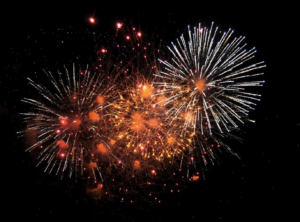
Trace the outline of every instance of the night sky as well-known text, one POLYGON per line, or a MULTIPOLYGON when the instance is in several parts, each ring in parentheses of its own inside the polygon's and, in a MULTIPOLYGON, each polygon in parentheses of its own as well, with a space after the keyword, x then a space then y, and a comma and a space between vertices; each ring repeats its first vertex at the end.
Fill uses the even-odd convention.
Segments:
POLYGON ((299 55, 293 55, 298 45, 293 43, 297 29, 292 30, 292 23, 296 18, 293 9, 297 6, 289 5, 265 5, 251 1, 247 2, 206 5, 201 3, 183 2, 179 4, 173 3, 169 6, 151 2, 136 4, 120 4, 114 3, 103 5, 99 3, 89 4, 85 2, 78 4, 63 5, 51 3, 21 4, 10 3, 7 8, 3 8, 1 34, 2 70, 0 76, 0 109, 2 132, 1 146, 3 163, 2 190, 5 198, 2 202, 9 221, 14 221, 18 218, 28 221, 202 221, 271 221, 277 219, 288 221, 299 217, 293 209, 298 205, 296 196, 299 192, 294 189, 298 173, 294 172, 296 168, 296 152, 299 148, 299 90, 297 82, 299 74, 295 67, 298 63, 299 55), (42 68, 62 66, 79 60, 88 62, 93 59, 93 38, 91 33, 95 31, 103 34, 114 32, 116 22, 125 20, 140 28, 144 34, 155 32, 165 36, 166 43, 172 41, 182 33, 188 25, 195 26, 200 22, 209 27, 212 21, 222 30, 226 30, 230 27, 234 29, 236 36, 244 35, 249 49, 255 46, 257 50, 255 61, 266 61, 267 67, 263 70, 266 83, 260 90, 263 98, 249 116, 257 122, 243 127, 243 143, 234 143, 232 148, 238 153, 241 159, 228 155, 222 156, 220 165, 210 167, 204 179, 191 184, 183 192, 170 195, 160 205, 153 203, 102 202, 91 198, 86 192, 85 186, 79 181, 76 185, 70 180, 61 180, 57 177, 45 174, 43 170, 35 167, 36 161, 30 154, 23 152, 27 145, 24 140, 16 138, 16 132, 24 127, 18 114, 27 109, 19 101, 25 96, 30 96, 34 91, 28 86, 26 76, 39 80, 43 78, 42 68), (90 16, 94 16, 99 23, 92 27, 87 21, 90 16), (71 38, 65 44, 79 47, 67 47, 60 43, 67 40, 67 32, 72 33, 71 38))

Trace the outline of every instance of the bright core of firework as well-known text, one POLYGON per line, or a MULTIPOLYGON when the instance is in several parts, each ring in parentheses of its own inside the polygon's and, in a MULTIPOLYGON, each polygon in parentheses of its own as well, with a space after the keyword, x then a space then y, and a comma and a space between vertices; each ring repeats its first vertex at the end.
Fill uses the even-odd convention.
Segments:
POLYGON ((180 153, 189 146, 189 142, 186 141, 186 138, 182 137, 178 134, 178 130, 174 130, 168 126, 170 121, 167 118, 165 108, 162 103, 158 105, 155 105, 161 97, 154 97, 155 89, 152 84, 149 83, 137 84, 137 87, 130 87, 122 93, 118 115, 120 120, 117 124, 116 127, 120 133, 119 135, 119 139, 124 139, 124 145, 129 151, 148 159, 150 158, 160 160, 173 157, 176 154, 180 153))

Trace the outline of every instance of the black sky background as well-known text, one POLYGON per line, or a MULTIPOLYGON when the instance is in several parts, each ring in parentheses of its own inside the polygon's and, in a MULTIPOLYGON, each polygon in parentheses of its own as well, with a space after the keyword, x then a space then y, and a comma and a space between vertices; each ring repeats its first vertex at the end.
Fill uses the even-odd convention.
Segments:
POLYGON ((295 171, 297 163, 296 152, 299 148, 299 90, 298 86, 299 72, 295 68, 299 56, 292 53, 297 51, 297 28, 292 28, 296 17, 295 6, 286 2, 267 4, 263 2, 241 2, 237 4, 229 2, 222 4, 216 2, 202 3, 187 2, 175 3, 165 3, 141 2, 136 4, 130 3, 92 3, 84 2, 68 4, 56 4, 52 2, 41 2, 36 4, 22 3, 24 4, 12 3, 2 8, 2 35, 1 46, 3 66, 0 75, 0 102, 1 125, 3 130, 1 142, 3 164, 2 169, 3 174, 1 182, 6 187, 2 189, 5 199, 1 199, 5 206, 4 210, 10 222, 19 218, 34 221, 202 221, 271 221, 279 218, 286 221, 297 218, 296 213, 298 190, 295 189, 298 175, 295 171), (43 31, 56 33, 57 29, 69 30, 71 25, 73 30, 92 29, 86 21, 92 15, 98 20, 97 30, 113 32, 116 22, 125 18, 140 27, 145 33, 165 28, 170 35, 170 41, 181 34, 189 23, 193 27, 200 22, 209 26, 212 20, 223 30, 233 27, 237 36, 244 35, 250 47, 257 46, 256 61, 264 60, 267 65, 264 78, 266 82, 261 90, 262 98, 254 112, 249 116, 257 122, 244 128, 243 143, 234 146, 242 160, 227 155, 222 160, 222 164, 211 168, 207 174, 206 180, 195 183, 187 190, 180 194, 173 194, 171 203, 142 205, 117 202, 102 204, 86 195, 84 186, 80 184, 73 185, 68 181, 61 181, 54 177, 46 175, 35 167, 35 161, 29 154, 25 153, 23 141, 16 139, 15 133, 21 126, 17 113, 22 109, 20 99, 29 93, 25 75, 36 75, 25 71, 34 70, 41 72, 42 67, 56 63, 67 63, 72 59, 65 55, 58 56, 56 61, 47 50, 51 50, 51 42, 41 50, 41 58, 25 56, 24 50, 35 43, 28 43, 28 36, 35 41, 43 31), (47 59, 42 59, 42 55, 47 55, 47 59), (33 64, 34 59, 37 64, 33 64))

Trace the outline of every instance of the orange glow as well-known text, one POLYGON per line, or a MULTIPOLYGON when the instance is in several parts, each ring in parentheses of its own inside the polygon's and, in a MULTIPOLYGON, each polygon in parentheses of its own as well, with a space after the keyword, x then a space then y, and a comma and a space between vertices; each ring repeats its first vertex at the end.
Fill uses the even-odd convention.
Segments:
POLYGON ((146 98, 150 97, 153 93, 153 88, 152 90, 151 86, 147 85, 144 85, 142 89, 142 96, 146 98))
POLYGON ((173 144, 175 142, 175 138, 173 137, 169 137, 168 139, 168 143, 171 144, 173 144))
POLYGON ((140 162, 136 160, 135 162, 134 160, 134 168, 136 169, 140 168, 140 162))
POLYGON ((90 168, 96 168, 97 166, 95 162, 90 162, 89 165, 90 168))
POLYGON ((98 144, 97 145, 97 151, 103 153, 101 154, 106 154, 108 151, 107 147, 102 143, 98 144))
POLYGON ((111 139, 109 143, 110 143, 111 147, 112 146, 114 145, 116 141, 112 139, 111 139))
POLYGON ((121 131, 118 135, 119 140, 120 139, 124 136, 122 132, 121 131))
POLYGON ((192 113, 190 112, 186 112, 184 113, 184 117, 186 120, 190 120, 192 117, 192 113))
POLYGON ((95 199, 101 199, 102 195, 104 195, 103 186, 102 184, 98 184, 96 188, 92 189, 87 189, 87 193, 92 197, 95 199))
POLYGON ((92 112, 89 113, 89 118, 93 121, 97 121, 99 118, 99 114, 97 114, 97 113, 92 111, 92 112))
POLYGON ((132 127, 135 130, 142 130, 144 127, 144 123, 143 123, 144 121, 142 115, 139 113, 134 113, 136 114, 132 115, 133 120, 132 127))
POLYGON ((70 146, 63 141, 65 140, 59 140, 58 142, 57 140, 57 144, 60 148, 64 149, 69 147, 70 146))
POLYGON ((103 96, 98 95, 97 98, 97 102, 101 105, 103 106, 105 101, 105 97, 103 96))
POLYGON ((158 97, 157 100, 159 103, 159 105, 165 105, 167 101, 166 102, 166 97, 162 95, 158 97))
POLYGON ((196 86, 199 91, 202 91, 206 89, 206 87, 205 80, 201 79, 200 79, 196 81, 196 86))
POLYGON ((154 128, 158 127, 159 123, 157 119, 150 119, 148 123, 149 123, 150 127, 154 128))
POLYGON ((191 177, 193 181, 198 181, 200 177, 198 176, 195 176, 191 177))
POLYGON ((67 126, 67 120, 63 119, 62 120, 61 118, 60 123, 65 126, 66 124, 67 126))
POLYGON ((74 119, 73 124, 77 125, 77 126, 81 124, 81 120, 77 119, 78 120, 75 120, 74 119))

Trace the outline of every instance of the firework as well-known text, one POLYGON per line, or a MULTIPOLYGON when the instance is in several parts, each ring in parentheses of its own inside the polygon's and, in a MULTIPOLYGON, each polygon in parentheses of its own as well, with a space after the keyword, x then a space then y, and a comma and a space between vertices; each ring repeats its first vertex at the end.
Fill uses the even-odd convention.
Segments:
POLYGON ((147 192, 150 185, 153 192, 166 185, 165 181, 177 181, 187 178, 194 181, 205 175, 201 172, 209 162, 213 163, 218 162, 218 152, 225 150, 236 155, 225 142, 227 137, 241 140, 232 133, 238 131, 238 126, 249 120, 247 116, 261 96, 247 89, 262 86, 264 81, 256 81, 255 77, 263 75, 256 71, 265 66, 262 62, 248 65, 255 53, 255 49, 245 50, 246 44, 241 44, 245 37, 232 38, 233 30, 219 34, 218 28, 194 28, 193 34, 188 27, 188 40, 182 35, 172 47, 168 47, 172 56, 171 61, 156 60, 161 47, 155 48, 153 42, 144 40, 145 34, 133 27, 129 28, 123 22, 116 23, 117 33, 107 45, 98 43, 95 36, 97 59, 93 68, 75 69, 75 64, 71 73, 66 67, 64 73, 58 72, 58 78, 54 77, 51 72, 45 71, 49 82, 46 87, 29 79, 29 83, 39 92, 34 99, 25 98, 22 101, 32 106, 31 111, 23 114, 27 129, 18 133, 23 136, 31 132, 36 133, 37 141, 26 150, 37 154, 38 165, 45 165, 45 172, 78 178, 87 175, 91 188, 87 191, 99 198, 108 193, 131 194, 136 195, 137 191, 147 192), (181 170, 185 167, 186 171, 181 170))
POLYGON ((25 151, 33 152, 38 150, 38 165, 45 163, 45 172, 54 172, 63 176, 66 172, 70 177, 75 173, 75 178, 83 176, 84 171, 91 170, 94 180, 97 174, 102 180, 102 176, 98 164, 104 165, 108 162, 115 163, 121 160, 114 154, 113 149, 114 142, 113 137, 114 133, 112 128, 114 116, 114 106, 119 97, 115 90, 115 86, 107 74, 96 72, 92 72, 88 67, 83 70, 76 71, 74 66, 71 74, 66 67, 64 73, 58 72, 59 79, 54 78, 51 72, 45 71, 48 81, 52 83, 52 88, 50 89, 28 78, 30 85, 34 87, 38 93, 37 99, 24 98, 22 102, 29 104, 33 107, 31 111, 26 113, 21 113, 27 125, 27 129, 18 133, 22 136, 30 132, 36 132, 38 140, 25 151))
POLYGON ((120 120, 116 126, 120 131, 119 138, 125 141, 124 147, 126 147, 129 151, 148 159, 150 158, 158 160, 169 159, 181 153, 181 151, 186 149, 190 144, 190 139, 179 134, 175 124, 173 129, 169 127, 170 120, 167 119, 166 110, 162 103, 155 105, 158 101, 162 101, 165 97, 155 97, 156 90, 151 83, 144 82, 136 85, 123 92, 123 96, 121 98, 118 115, 120 120))
MULTIPOLYGON (((188 41, 184 35, 182 35, 168 48, 171 53, 172 57, 171 61, 158 60, 164 65, 164 69, 158 74, 153 74, 159 79, 154 84, 161 88, 161 95, 166 96, 165 105, 168 108, 167 113, 169 118, 174 118, 170 123, 178 121, 183 125, 183 135, 186 129, 191 129, 197 136, 195 139, 195 150, 201 151, 199 155, 206 164, 207 155, 212 161, 216 158, 212 148, 214 143, 218 148, 222 145, 225 149, 231 152, 230 148, 222 142, 224 137, 233 136, 230 132, 235 129, 241 124, 244 124, 250 110, 253 110, 261 95, 250 92, 248 87, 255 87, 262 86, 264 81, 257 81, 253 78, 264 74, 256 71, 266 66, 261 62, 252 64, 248 64, 256 52, 255 48, 248 51, 245 49, 246 45, 242 43, 245 37, 233 38, 232 37, 234 31, 230 29, 222 34, 220 34, 218 27, 214 28, 212 23, 211 29, 202 28, 200 23, 198 28, 195 27, 193 33, 188 26, 188 41)), ((193 157, 196 154, 193 148, 188 155, 193 157)))

